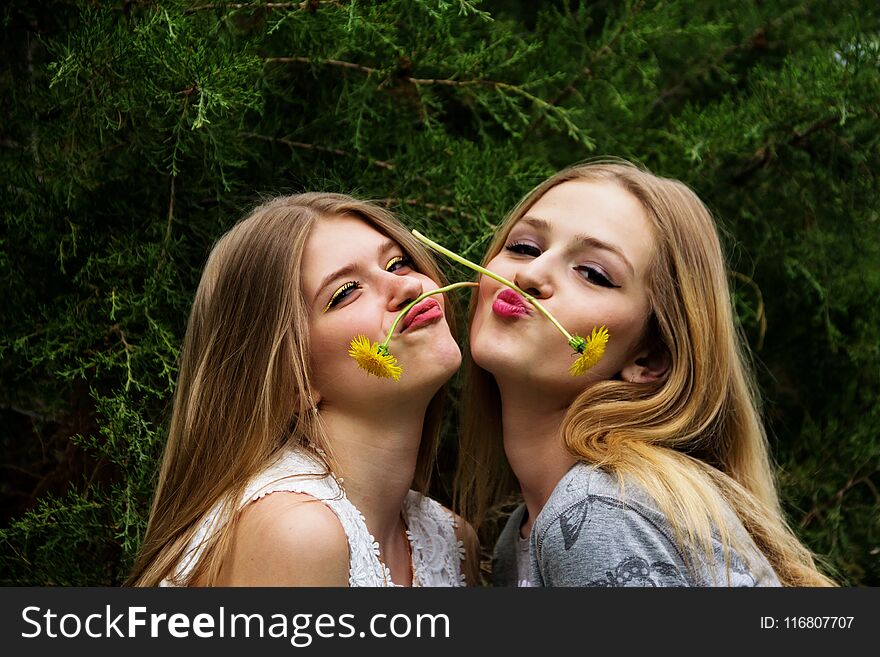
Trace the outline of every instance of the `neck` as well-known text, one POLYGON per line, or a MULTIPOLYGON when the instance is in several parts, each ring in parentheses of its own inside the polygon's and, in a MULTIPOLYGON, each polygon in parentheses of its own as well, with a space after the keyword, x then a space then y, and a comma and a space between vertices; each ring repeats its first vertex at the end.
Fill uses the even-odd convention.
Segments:
POLYGON ((567 404, 560 406, 559 400, 536 396, 533 389, 526 386, 499 383, 502 414, 503 444, 508 461, 519 483, 527 509, 528 516, 521 533, 527 536, 535 519, 548 500, 556 485, 577 460, 564 448, 560 431, 562 422, 567 410, 567 404))
POLYGON ((347 496, 365 518, 367 528, 380 545, 384 545, 401 533, 401 513, 404 500, 413 483, 427 403, 422 408, 394 406, 394 415, 375 415, 375 409, 357 411, 328 404, 322 404, 321 417, 329 437, 338 469, 337 476, 341 477, 347 496))

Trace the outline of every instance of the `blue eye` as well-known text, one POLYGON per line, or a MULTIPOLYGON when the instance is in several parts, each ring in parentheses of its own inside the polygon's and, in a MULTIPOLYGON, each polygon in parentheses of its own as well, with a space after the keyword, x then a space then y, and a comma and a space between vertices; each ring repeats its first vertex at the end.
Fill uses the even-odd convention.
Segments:
POLYGON ((405 256, 395 256, 387 263, 385 267, 386 271, 393 272, 403 268, 408 267, 412 268, 412 262, 410 258, 405 256))
POLYGON ((584 279, 591 283, 604 287, 613 288, 619 288, 620 286, 612 283, 604 274, 600 269, 588 266, 579 266, 574 268, 582 275, 584 279))
POLYGON ((524 255, 532 257, 539 257, 541 253, 540 249, 532 244, 521 242, 513 242, 505 247, 507 250, 520 255, 524 255))
POLYGON ((349 295, 351 291, 362 288, 360 282, 356 281, 349 281, 340 287, 332 296, 330 300, 323 310, 325 313, 330 309, 337 305, 349 295))

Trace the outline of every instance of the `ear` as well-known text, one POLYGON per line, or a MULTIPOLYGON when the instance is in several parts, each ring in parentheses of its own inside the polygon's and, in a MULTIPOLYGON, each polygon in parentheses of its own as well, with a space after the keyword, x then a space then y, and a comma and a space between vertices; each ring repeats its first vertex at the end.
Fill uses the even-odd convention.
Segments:
POLYGON ((644 350, 638 353, 634 359, 621 370, 621 378, 625 381, 636 383, 647 383, 662 380, 667 376, 671 363, 671 359, 668 351, 663 344, 656 344, 653 348, 644 350))

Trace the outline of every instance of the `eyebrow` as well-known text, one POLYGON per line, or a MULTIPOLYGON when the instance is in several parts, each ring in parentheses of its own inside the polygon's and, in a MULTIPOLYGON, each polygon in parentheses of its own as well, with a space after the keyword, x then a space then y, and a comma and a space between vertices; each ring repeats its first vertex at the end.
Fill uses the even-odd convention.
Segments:
MULTIPOLYGON (((314 296, 313 303, 317 301, 318 297, 325 288, 327 286, 334 281, 339 278, 350 275, 356 271, 357 267, 355 263, 349 263, 325 277, 319 285, 314 296)), ((397 243, 390 239, 383 242, 379 247, 377 251, 377 258, 379 258, 385 253, 397 247, 397 243)))
MULTIPOLYGON (((606 251, 618 257, 626 266, 629 270, 631 275, 635 275, 633 267, 620 248, 612 244, 608 243, 586 234, 577 234, 574 239, 588 247, 606 251)), ((550 223, 546 220, 535 217, 528 216, 521 219, 520 222, 527 224, 538 230, 550 232, 550 223)))

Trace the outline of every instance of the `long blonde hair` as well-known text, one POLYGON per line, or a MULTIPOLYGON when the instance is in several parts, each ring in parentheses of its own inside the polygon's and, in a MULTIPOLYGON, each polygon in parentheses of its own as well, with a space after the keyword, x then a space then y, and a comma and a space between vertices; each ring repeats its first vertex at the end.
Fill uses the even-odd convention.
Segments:
MULTIPOLYGON (((747 346, 736 325, 718 230, 708 210, 692 190, 679 181, 661 178, 622 160, 579 164, 560 171, 533 189, 512 211, 497 232, 482 262, 486 264, 500 252, 512 227, 549 189, 570 180, 616 183, 640 201, 652 225, 657 249, 646 276, 651 310, 643 339, 668 352, 671 366, 664 381, 637 384, 616 380, 599 381, 581 393, 569 408, 560 428, 565 446, 574 457, 641 485, 671 522, 680 547, 697 546, 710 554, 712 529, 716 527, 725 549, 743 548, 729 530, 728 508, 733 510, 785 586, 835 585, 817 569, 813 554, 800 543, 784 519, 779 502, 747 346)), ((479 527, 493 507, 510 496, 515 481, 503 454, 499 391, 492 376, 467 357, 463 396, 463 436, 455 481, 457 507, 479 527)), ((473 319, 476 298, 474 294, 468 318, 473 319)))
MULTIPOLYGON (((314 451, 333 470, 332 445, 312 409, 308 309, 302 293, 301 267, 305 245, 314 223, 338 215, 355 216, 396 241, 413 261, 414 268, 442 284, 446 282, 430 255, 394 216, 376 205, 341 194, 307 193, 270 199, 230 229, 212 248, 197 289, 184 339, 170 425, 146 535, 127 585, 154 586, 174 574, 207 511, 221 503, 221 525, 193 570, 180 584, 216 581, 234 529, 238 504, 250 479, 265 467, 283 445, 297 444, 314 451)), ((445 387, 434 396, 427 409, 413 487, 426 492, 434 462, 445 394, 445 387)), ((452 302, 447 304, 447 319, 454 332, 452 302)))

